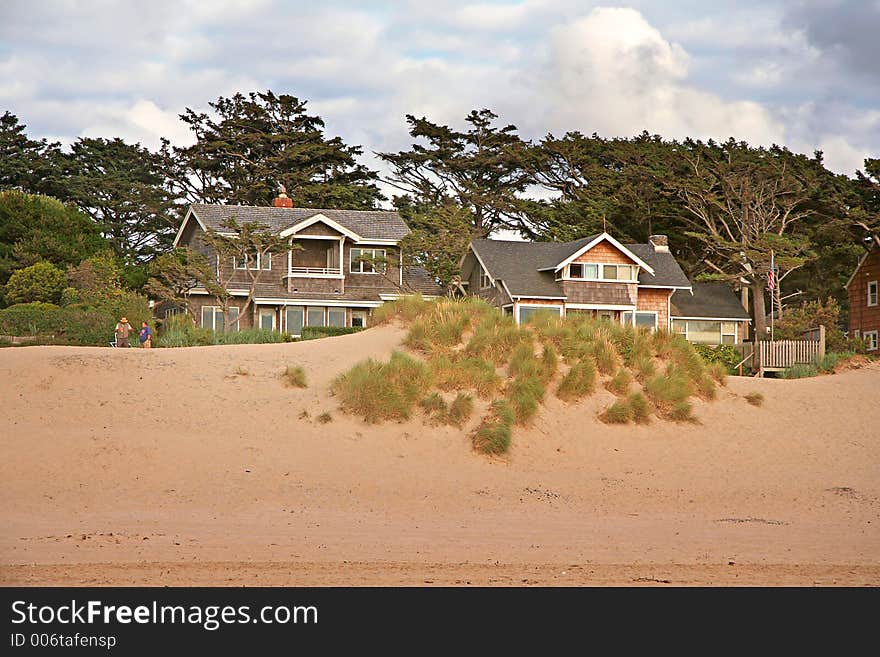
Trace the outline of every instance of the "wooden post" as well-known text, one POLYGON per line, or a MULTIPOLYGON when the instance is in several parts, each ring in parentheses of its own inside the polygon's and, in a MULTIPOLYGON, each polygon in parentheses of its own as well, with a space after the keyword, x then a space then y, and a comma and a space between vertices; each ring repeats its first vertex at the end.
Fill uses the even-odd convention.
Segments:
POLYGON ((824 357, 825 355, 826 345, 826 330, 824 325, 820 325, 819 328, 819 358, 820 362, 824 357))

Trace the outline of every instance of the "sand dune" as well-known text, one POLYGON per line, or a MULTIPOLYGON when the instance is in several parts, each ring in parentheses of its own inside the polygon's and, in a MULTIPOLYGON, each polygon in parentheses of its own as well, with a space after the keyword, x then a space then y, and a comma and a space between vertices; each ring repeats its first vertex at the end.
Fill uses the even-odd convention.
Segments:
POLYGON ((346 585, 499 584, 503 585, 880 584, 880 364, 835 375, 795 381, 731 379, 716 403, 696 403, 699 426, 656 422, 644 427, 610 427, 597 422, 596 412, 612 398, 604 390, 580 405, 566 405, 551 397, 531 429, 515 431, 512 453, 496 460, 475 455, 461 430, 426 427, 419 418, 403 424, 367 426, 338 412, 326 388, 334 376, 366 356, 386 357, 402 338, 403 330, 385 327, 349 336, 292 344, 141 350, 33 347, 0 350, 2 531, 0 535, 0 584, 261 584, 346 585), (310 379, 306 390, 284 388, 277 374, 293 362, 304 366, 310 379), (764 394, 764 406, 753 408, 741 396, 753 390, 764 394), (326 410, 333 416, 328 424, 316 420, 326 410))

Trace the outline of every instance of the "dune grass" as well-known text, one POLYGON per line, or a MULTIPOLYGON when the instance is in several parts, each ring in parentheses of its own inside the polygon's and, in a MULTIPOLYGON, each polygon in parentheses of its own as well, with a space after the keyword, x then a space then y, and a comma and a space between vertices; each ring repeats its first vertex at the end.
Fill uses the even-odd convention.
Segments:
POLYGON ((474 400, 471 395, 464 393, 458 393, 449 405, 446 417, 446 423, 459 428, 463 426, 468 421, 472 415, 474 410, 474 400))
POLYGON ((623 400, 617 400, 599 416, 600 420, 608 424, 626 424, 632 421, 633 417, 631 408, 627 401, 623 400))
POLYGON ((494 367, 490 362, 476 357, 470 357, 461 352, 455 353, 441 353, 430 358, 428 362, 433 376, 434 385, 441 390, 447 391, 474 390, 481 398, 489 398, 500 388, 501 380, 494 367))
POLYGON ((578 400, 594 392, 597 375, 595 363, 591 358, 585 358, 572 366, 567 374, 564 376, 557 389, 556 394, 558 398, 564 401, 570 402, 578 400))
POLYGON ((282 372, 280 376, 284 383, 289 387, 306 388, 307 386, 306 374, 304 369, 302 366, 294 365, 288 365, 282 372))
POLYGON ((765 399, 763 394, 759 392, 754 391, 746 394, 744 397, 749 404, 759 407, 763 405, 765 399))
POLYGON ((624 368, 620 368, 617 372, 605 385, 606 389, 618 396, 624 397, 629 394, 632 381, 632 377, 628 370, 624 368))
POLYGON ((650 417, 652 413, 652 408, 646 397, 640 392, 634 392, 627 398, 627 402, 631 411, 632 418, 636 423, 643 424, 650 422, 650 417))
POLYGON ((472 445, 477 452, 489 455, 497 455, 505 453, 509 450, 511 443, 512 426, 515 420, 514 411, 505 400, 493 401, 489 414, 483 420, 472 436, 472 445))

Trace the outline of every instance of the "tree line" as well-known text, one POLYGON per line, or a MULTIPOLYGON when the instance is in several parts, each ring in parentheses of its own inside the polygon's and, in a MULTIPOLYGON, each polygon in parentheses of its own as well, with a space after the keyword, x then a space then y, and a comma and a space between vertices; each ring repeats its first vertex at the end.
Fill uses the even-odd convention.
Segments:
POLYGON ((763 323, 766 279, 773 251, 783 291, 780 297, 794 303, 832 298, 845 303, 844 284, 862 251, 873 243, 880 244, 880 159, 867 159, 853 176, 831 173, 824 164, 821 152, 801 154, 779 145, 760 147, 736 140, 670 140, 646 132, 629 138, 610 138, 574 131, 530 141, 488 109, 473 110, 458 128, 409 115, 405 118, 411 143, 404 151, 375 153, 388 171, 383 177, 359 161, 363 148, 326 134, 322 118, 309 112, 306 100, 267 91, 218 98, 206 113, 188 109, 180 117, 192 133, 192 146, 176 146, 164 139, 156 151, 115 138, 78 138, 69 148, 28 135, 24 123, 7 111, 0 119, 0 188, 50 196, 64 204, 51 210, 52 221, 27 223, 14 209, 0 207, 0 284, 5 284, 13 270, 43 259, 59 265, 75 264, 77 248, 91 256, 97 239, 119 259, 126 285, 141 290, 149 277, 149 263, 168 251, 186 207, 192 202, 269 205, 283 184, 300 207, 373 209, 393 204, 413 230, 403 246, 410 262, 423 265, 444 283, 453 280, 468 240, 506 230, 533 240, 570 240, 607 230, 623 241, 645 242, 651 234, 668 234, 672 250, 690 277, 732 281, 751 287, 757 326, 763 323), (379 189, 382 181, 395 191, 388 200, 379 189))

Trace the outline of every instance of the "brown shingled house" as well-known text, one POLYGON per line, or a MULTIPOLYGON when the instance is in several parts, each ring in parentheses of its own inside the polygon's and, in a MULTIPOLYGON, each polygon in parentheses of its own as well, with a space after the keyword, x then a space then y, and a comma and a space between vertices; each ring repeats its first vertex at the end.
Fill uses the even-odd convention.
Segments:
POLYGON ((485 239, 473 240, 462 262, 462 281, 469 294, 483 298, 522 324, 537 311, 548 310, 563 316, 578 313, 634 325, 676 330, 692 341, 713 344, 737 343, 742 341, 749 318, 730 288, 692 285, 669 250, 666 236, 656 234, 645 244, 621 244, 607 232, 570 242, 522 242, 485 239))
MULTIPOLYGON (((231 303, 230 324, 235 320, 248 295, 250 284, 244 266, 254 266, 262 269, 252 307, 238 321, 236 328, 258 327, 299 336, 304 326, 366 327, 373 308, 402 294, 418 292, 428 297, 442 294, 440 287, 423 268, 400 266, 400 240, 410 231, 398 213, 390 211, 365 211, 292 207, 291 199, 282 194, 272 207, 194 204, 188 209, 174 242, 174 246, 190 246, 217 260, 217 266, 241 270, 233 273, 229 287, 231 295, 243 299, 241 304, 231 303), (221 262, 201 238, 208 229, 224 232, 224 222, 231 218, 238 223, 257 222, 267 225, 298 248, 254 263, 221 262), (370 259, 384 260, 385 265, 374 264, 370 259)), ((203 289, 195 289, 190 296, 192 311, 202 327, 216 330, 223 325, 222 312, 216 300, 203 289)))
POLYGON ((876 353, 880 347, 877 340, 880 333, 880 289, 880 247, 874 245, 860 260, 855 270, 846 284, 849 298, 849 335, 854 338, 862 338, 866 343, 869 353, 876 353))

